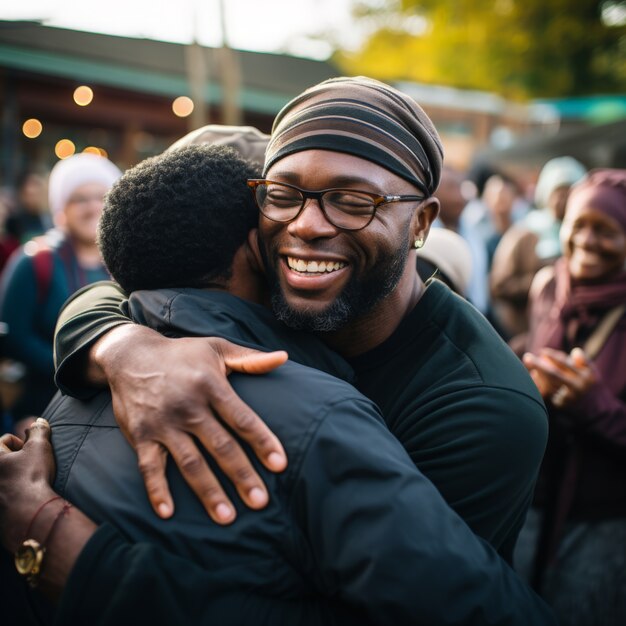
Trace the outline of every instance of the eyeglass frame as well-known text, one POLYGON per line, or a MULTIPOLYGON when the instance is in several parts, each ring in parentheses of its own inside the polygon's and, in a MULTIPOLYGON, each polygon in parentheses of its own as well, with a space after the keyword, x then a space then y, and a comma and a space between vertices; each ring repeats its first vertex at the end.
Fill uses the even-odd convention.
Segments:
MULTIPOLYGON (((287 224, 297 219, 301 214, 306 204, 308 199, 316 200, 326 220, 337 229, 353 232, 358 231, 367 227, 373 220, 376 214, 377 209, 384 204, 413 201, 420 202, 426 199, 427 196, 388 194, 378 194, 373 192, 356 189, 346 188, 329 188, 315 191, 303 189, 292 184, 266 179, 248 179, 247 184, 253 194, 256 205, 262 215, 268 219, 277 223, 287 224), (342 191, 363 194, 371 197, 374 203, 372 211, 366 224, 357 228, 350 228, 336 225, 328 216, 323 200, 323 195, 329 192, 335 192, 342 191), (257 188, 268 183, 287 187, 298 191, 302 196, 302 203, 296 214, 292 217, 286 220, 278 220, 265 214, 259 203, 256 192, 257 188)), ((342 212, 340 208, 336 210, 342 212)))

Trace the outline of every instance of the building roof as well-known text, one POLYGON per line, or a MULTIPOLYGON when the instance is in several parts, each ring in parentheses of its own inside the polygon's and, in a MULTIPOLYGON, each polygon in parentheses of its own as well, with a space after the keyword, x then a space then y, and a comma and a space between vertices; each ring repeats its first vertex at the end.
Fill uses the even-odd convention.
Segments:
MULTIPOLYGON (((71 79, 92 84, 100 84, 173 97, 186 94, 189 90, 185 66, 186 45, 182 44, 77 31, 45 26, 37 22, 0 21, 0 67, 71 79)), ((240 104, 244 110, 274 114, 290 99, 308 87, 328 78, 338 75, 339 71, 332 63, 276 54, 233 50, 241 71, 240 104)), ((208 77, 205 98, 208 103, 217 103, 221 101, 218 58, 219 49, 201 47, 205 54, 208 77)))
POLYGON ((494 164, 525 164, 540 167, 551 158, 563 156, 572 156, 589 168, 604 167, 626 168, 626 119, 614 122, 591 126, 582 126, 564 129, 553 135, 536 134, 520 140, 512 147, 502 150, 489 149, 483 152, 483 159, 494 164))

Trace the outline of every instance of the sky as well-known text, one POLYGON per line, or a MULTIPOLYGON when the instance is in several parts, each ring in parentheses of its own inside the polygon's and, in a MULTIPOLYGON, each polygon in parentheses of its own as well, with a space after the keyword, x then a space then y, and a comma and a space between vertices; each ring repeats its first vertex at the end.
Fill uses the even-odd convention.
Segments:
POLYGON ((227 39, 232 48, 262 51, 283 52, 320 59, 326 58, 333 49, 316 36, 323 33, 341 42, 342 46, 352 47, 358 44, 361 35, 350 19, 350 0, 106 0, 99 2, 71 0, 21 0, 0 9, 0 19, 16 20, 41 19, 46 25, 135 37, 142 37, 173 42, 190 42, 195 35, 199 43, 208 46, 222 45, 219 12, 220 3, 224 5, 227 39))

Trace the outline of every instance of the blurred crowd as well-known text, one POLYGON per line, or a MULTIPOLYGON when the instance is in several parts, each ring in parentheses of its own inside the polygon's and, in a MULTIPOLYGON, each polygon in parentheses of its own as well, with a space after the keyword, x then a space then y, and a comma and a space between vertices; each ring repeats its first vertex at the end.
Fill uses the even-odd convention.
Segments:
MULTIPOLYGON (((517 547, 515 565, 555 609, 565 623, 576 623, 574 615, 591 610, 603 625, 602 607, 584 605, 594 600, 587 590, 591 578, 595 587, 626 584, 626 254, 626 170, 592 170, 566 154, 545 162, 530 189, 508 173, 482 163, 464 172, 445 165, 436 194, 441 210, 423 246, 417 252, 417 270, 423 280, 438 279, 474 305, 488 320, 524 363, 542 396, 550 414, 550 436, 532 509, 517 547)), ((107 158, 81 153, 58 162, 48 174, 29 170, 0 199, 0 312, 2 351, 0 368, 3 432, 12 431, 21 436, 33 417, 41 414, 55 393, 53 355, 54 326, 65 299, 83 286, 109 278, 96 243, 96 229, 106 193, 122 173, 107 158)))
POLYGON ((47 177, 34 172, 27 172, 20 177, 13 201, 3 208, 4 222, 0 227, 3 256, 0 283, 0 318, 4 325, 3 350, 9 360, 3 362, 2 377, 6 395, 4 419, 16 433, 23 434, 29 419, 42 413, 56 391, 54 383, 53 342, 55 324, 62 305, 72 293, 87 284, 108 278, 96 242, 96 230, 105 194, 121 173, 116 166, 105 158, 89 154, 79 154, 58 162, 47 177))

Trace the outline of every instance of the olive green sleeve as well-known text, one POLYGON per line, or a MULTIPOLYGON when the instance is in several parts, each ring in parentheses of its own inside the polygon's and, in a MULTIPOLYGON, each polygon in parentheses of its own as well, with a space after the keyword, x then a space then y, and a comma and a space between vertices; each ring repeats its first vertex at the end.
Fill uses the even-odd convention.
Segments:
POLYGON ((54 355, 56 371, 55 382, 62 392, 78 398, 87 398, 97 390, 85 378, 86 365, 89 349, 94 342, 113 328, 122 324, 132 323, 126 311, 127 295, 116 283, 104 281, 93 284, 78 291, 66 302, 57 322, 54 345, 54 355))

